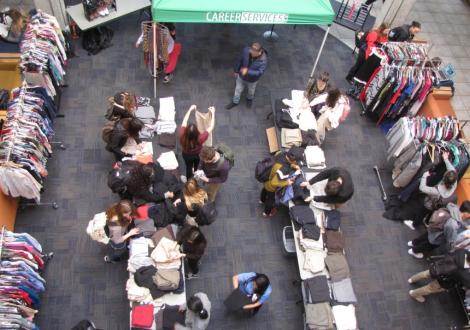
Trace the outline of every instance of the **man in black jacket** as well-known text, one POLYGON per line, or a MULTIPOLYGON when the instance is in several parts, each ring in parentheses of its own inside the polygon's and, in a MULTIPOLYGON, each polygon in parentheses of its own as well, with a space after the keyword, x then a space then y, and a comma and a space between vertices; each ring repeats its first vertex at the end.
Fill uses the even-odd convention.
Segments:
POLYGON ((419 281, 430 279, 433 279, 429 283, 417 289, 409 291, 409 295, 417 301, 421 303, 425 301, 425 296, 445 291, 457 285, 470 288, 469 256, 465 250, 461 249, 453 253, 447 254, 442 258, 430 263, 430 269, 416 274, 407 280, 409 284, 413 284, 419 281), (436 269, 438 269, 440 274, 435 276, 436 269))
POLYGON ((405 25, 398 27, 392 29, 389 33, 388 39, 389 41, 400 42, 405 42, 405 41, 409 42, 413 39, 415 35, 421 31, 421 25, 418 21, 414 21, 409 25, 405 25))
POLYGON ((318 182, 323 180, 328 179, 328 182, 325 188, 325 195, 317 196, 313 197, 313 201, 320 202, 331 204, 335 204, 338 208, 338 204, 342 204, 349 200, 352 196, 354 192, 354 187, 350 173, 346 169, 339 167, 328 169, 321 172, 314 177, 308 182, 312 185, 318 182))

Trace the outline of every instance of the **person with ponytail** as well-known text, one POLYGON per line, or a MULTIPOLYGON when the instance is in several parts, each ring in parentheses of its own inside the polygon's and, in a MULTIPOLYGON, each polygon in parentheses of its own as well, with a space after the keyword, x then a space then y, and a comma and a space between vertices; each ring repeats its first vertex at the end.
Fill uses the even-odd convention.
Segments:
POLYGON ((183 325, 176 323, 174 327, 175 330, 203 330, 207 329, 210 320, 211 308, 211 303, 205 293, 200 292, 195 294, 188 299, 186 304, 180 306, 180 311, 185 313, 185 325, 183 325))
POLYGON ((106 115, 106 119, 114 121, 119 120, 125 118, 130 118, 134 117, 134 113, 137 109, 136 96, 128 92, 121 91, 115 94, 114 97, 109 98, 108 101, 110 104, 109 109, 106 115))
POLYGON ((240 289, 241 291, 252 299, 252 303, 246 305, 242 309, 251 311, 252 315, 254 315, 258 312, 261 307, 268 299, 272 292, 272 288, 269 281, 268 277, 264 274, 252 272, 245 273, 241 273, 233 276, 232 279, 233 289, 240 289))

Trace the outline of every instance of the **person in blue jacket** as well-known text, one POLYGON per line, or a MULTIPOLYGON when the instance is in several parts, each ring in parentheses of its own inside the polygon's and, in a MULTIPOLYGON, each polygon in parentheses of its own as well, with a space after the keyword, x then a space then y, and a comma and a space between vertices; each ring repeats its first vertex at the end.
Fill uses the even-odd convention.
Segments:
POLYGON ((268 299, 272 292, 272 288, 269 281, 268 277, 264 274, 257 273, 253 272, 249 272, 245 273, 241 273, 233 276, 232 279, 233 289, 240 289, 241 291, 252 299, 252 303, 246 305, 242 309, 251 311, 251 315, 255 315, 261 307, 268 299))
POLYGON ((251 107, 258 81, 264 73, 266 69, 268 61, 266 50, 259 43, 255 42, 249 47, 244 48, 234 68, 234 74, 236 78, 236 85, 234 95, 231 103, 226 106, 227 111, 231 109, 239 104, 241 94, 246 87, 248 91, 247 94, 247 99, 246 103, 248 108, 251 107))

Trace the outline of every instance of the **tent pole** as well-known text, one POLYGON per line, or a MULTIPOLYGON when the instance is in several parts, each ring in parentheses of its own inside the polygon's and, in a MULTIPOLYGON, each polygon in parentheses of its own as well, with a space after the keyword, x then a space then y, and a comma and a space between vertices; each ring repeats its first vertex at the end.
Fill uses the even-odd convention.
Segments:
POLYGON ((320 48, 316 57, 315 62, 310 75, 309 78, 307 86, 310 86, 313 80, 315 70, 316 70, 319 60, 320 57, 322 53, 325 43, 331 27, 331 24, 329 24, 327 29, 325 32, 320 48))
POLYGON ((157 31, 156 26, 157 28, 157 23, 153 22, 152 24, 153 32, 153 73, 154 93, 154 98, 156 98, 156 91, 157 73, 157 55, 158 57, 157 50, 156 35, 157 31))

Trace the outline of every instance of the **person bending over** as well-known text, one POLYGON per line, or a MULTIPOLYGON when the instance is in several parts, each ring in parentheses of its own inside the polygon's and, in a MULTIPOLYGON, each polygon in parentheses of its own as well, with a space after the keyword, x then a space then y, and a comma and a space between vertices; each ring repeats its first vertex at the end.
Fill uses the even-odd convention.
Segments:
POLYGON ((444 246, 447 252, 454 250, 457 239, 459 233, 464 231, 467 227, 465 223, 470 217, 470 201, 464 201, 460 207, 453 203, 448 203, 446 207, 434 211, 426 225, 427 229, 424 233, 415 239, 408 242, 408 246, 412 248, 408 249, 408 253, 416 258, 421 259, 424 257, 423 253, 432 251, 434 249, 440 246, 444 246))
POLYGON ((245 294, 252 299, 252 303, 244 306, 243 307, 244 310, 250 310, 253 316, 257 313, 261 307, 269 298, 272 292, 272 288, 269 281, 268 277, 264 274, 252 272, 242 273, 233 276, 232 279, 233 289, 239 289, 245 294))
POLYGON ((412 41, 416 34, 420 32, 421 30, 421 25, 420 23, 416 21, 411 21, 413 22, 409 25, 405 25, 391 29, 389 33, 388 38, 389 41, 400 42, 408 42, 412 41))
POLYGON ((211 310, 211 303, 208 298, 206 294, 202 292, 196 293, 188 299, 186 304, 180 306, 179 310, 182 312, 185 312, 185 324, 184 326, 178 323, 174 325, 174 330, 203 330, 207 329, 210 320, 211 310))
POLYGON ((337 207, 346 202, 353 196, 354 191, 354 187, 352 179, 350 173, 346 169, 340 167, 336 167, 324 170, 311 179, 310 178, 309 184, 312 185, 322 180, 329 179, 325 188, 325 195, 315 196, 311 199, 316 202, 320 202, 330 204, 335 204, 337 207))
POLYGON ((125 157, 132 157, 133 155, 122 151, 121 149, 125 146, 129 139, 134 139, 137 144, 142 143, 139 137, 139 133, 144 125, 142 121, 136 118, 123 118, 116 122, 113 129, 110 134, 106 149, 114 154, 117 161, 118 161, 125 157))
POLYGON ((135 208, 131 201, 127 200, 123 200, 110 206, 106 211, 106 223, 109 231, 109 235, 110 240, 108 244, 110 253, 104 257, 104 262, 116 262, 125 259, 128 255, 128 250, 127 246, 129 237, 139 234, 140 230, 137 228, 128 229, 132 221, 135 214, 135 208))

